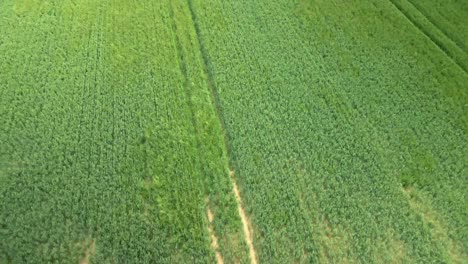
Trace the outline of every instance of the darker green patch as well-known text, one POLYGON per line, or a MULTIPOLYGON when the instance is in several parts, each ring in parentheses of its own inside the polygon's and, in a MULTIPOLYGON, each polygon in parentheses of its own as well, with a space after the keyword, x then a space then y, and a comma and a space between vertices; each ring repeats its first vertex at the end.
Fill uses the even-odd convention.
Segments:
POLYGON ((403 161, 401 164, 402 168, 399 176, 401 184, 404 188, 413 187, 423 188, 427 186, 432 186, 435 182, 434 171, 437 169, 438 165, 431 151, 425 149, 424 145, 420 141, 414 131, 408 129, 401 132, 400 140, 401 146, 400 151, 404 151, 403 161))
POLYGON ((407 172, 402 173, 400 176, 400 181, 402 185, 404 188, 408 188, 414 186, 426 186, 427 184, 427 178, 424 178, 421 173, 417 170, 414 170, 414 169, 407 172))
POLYGON ((417 150, 412 152, 412 159, 410 160, 406 170, 403 171, 400 176, 400 180, 404 188, 415 186, 423 188, 425 187, 433 185, 435 180, 432 174, 437 165, 436 161, 429 152, 417 152, 417 150))

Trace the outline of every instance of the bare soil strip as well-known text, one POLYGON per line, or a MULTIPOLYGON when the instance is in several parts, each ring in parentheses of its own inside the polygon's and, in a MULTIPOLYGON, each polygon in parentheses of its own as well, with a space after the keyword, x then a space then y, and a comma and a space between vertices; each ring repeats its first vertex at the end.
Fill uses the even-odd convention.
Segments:
POLYGON ((218 238, 216 236, 213 228, 212 223, 214 219, 214 216, 208 204, 208 198, 207 200, 207 214, 209 222, 209 227, 208 225, 209 232, 211 239, 212 242, 211 245, 215 252, 216 256, 217 264, 224 264, 224 262, 221 254, 219 250, 218 238))
POLYGON ((84 258, 80 261, 80 264, 87 264, 89 263, 89 259, 90 255, 94 253, 95 247, 95 242, 96 241, 92 240, 90 245, 88 249, 87 247, 84 258))
POLYGON ((247 244, 248 244, 251 261, 252 264, 257 264, 257 255, 255 249, 253 245, 253 239, 252 232, 251 228, 248 227, 251 226, 251 225, 247 216, 242 206, 241 196, 240 195, 236 180, 235 181, 234 175, 234 171, 231 170, 229 174, 233 184, 233 188, 236 198, 238 205, 238 210, 242 221, 244 233, 246 240, 247 244))

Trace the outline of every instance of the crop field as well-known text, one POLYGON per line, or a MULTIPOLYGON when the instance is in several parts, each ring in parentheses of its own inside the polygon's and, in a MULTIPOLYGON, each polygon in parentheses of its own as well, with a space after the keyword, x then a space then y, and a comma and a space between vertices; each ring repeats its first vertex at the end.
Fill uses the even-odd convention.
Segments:
POLYGON ((160 0, 0 0, 0 263, 434 263, 468 263, 468 1, 378 0, 361 1, 315 0, 160 0))

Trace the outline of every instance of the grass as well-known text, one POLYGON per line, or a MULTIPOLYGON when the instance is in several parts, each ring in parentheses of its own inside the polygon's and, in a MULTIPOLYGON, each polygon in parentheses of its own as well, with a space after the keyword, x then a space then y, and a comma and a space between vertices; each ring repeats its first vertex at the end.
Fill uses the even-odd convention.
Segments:
POLYGON ((0 2, 0 263, 216 263, 221 257, 225 263, 430 263, 461 263, 468 258, 468 236, 465 195, 467 190, 468 139, 466 41, 467 6, 461 1, 355 1, 287 0, 267 1, 176 1, 8 0, 0 2))

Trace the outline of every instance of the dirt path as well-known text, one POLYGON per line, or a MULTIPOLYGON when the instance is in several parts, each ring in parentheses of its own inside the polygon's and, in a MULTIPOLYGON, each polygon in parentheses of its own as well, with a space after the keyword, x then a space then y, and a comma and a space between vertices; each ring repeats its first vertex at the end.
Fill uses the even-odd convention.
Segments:
POLYGON ((246 240, 247 244, 248 244, 251 261, 252 264, 257 264, 257 255, 255 249, 253 245, 253 239, 251 230, 252 229, 248 227, 251 226, 248 218, 242 206, 241 196, 240 195, 236 180, 235 181, 234 175, 234 171, 231 170, 229 174, 232 180, 233 185, 233 189, 235 194, 238 205, 238 210, 242 221, 244 233, 246 240))

